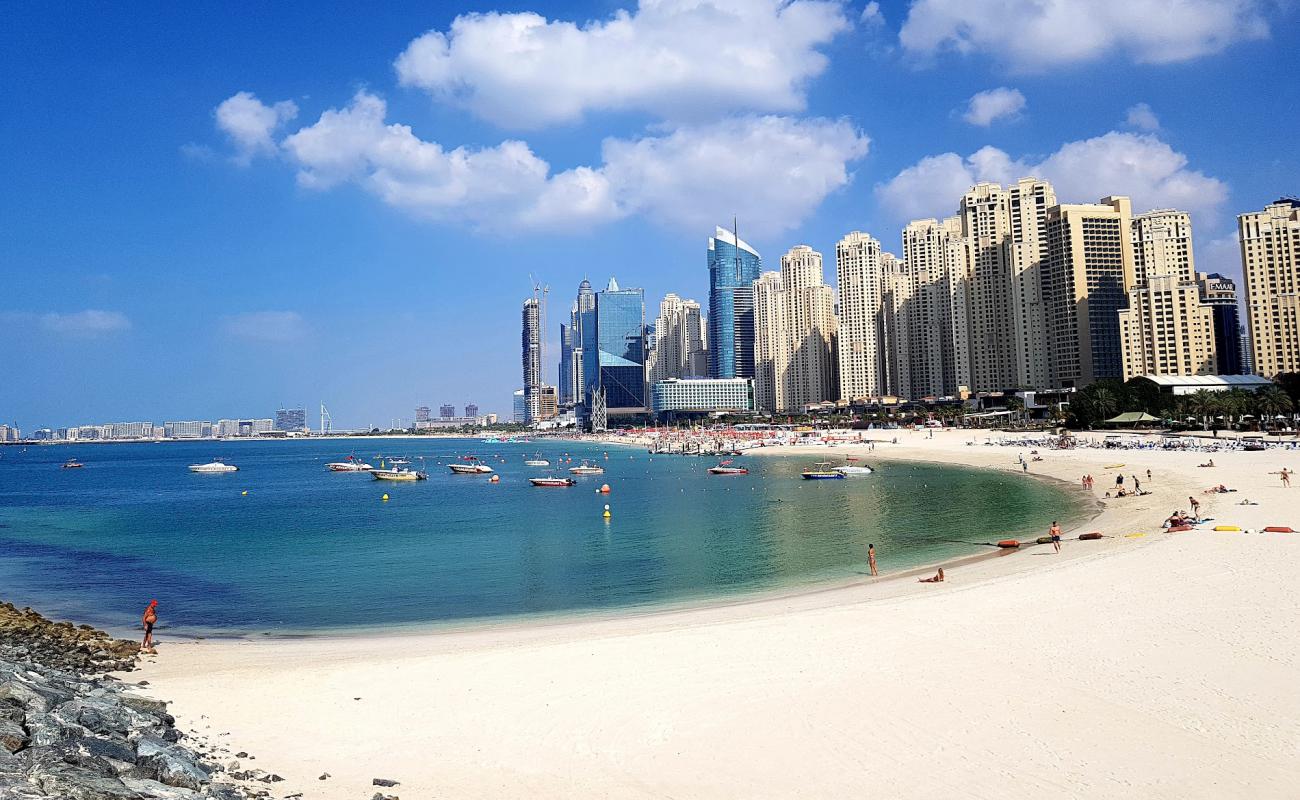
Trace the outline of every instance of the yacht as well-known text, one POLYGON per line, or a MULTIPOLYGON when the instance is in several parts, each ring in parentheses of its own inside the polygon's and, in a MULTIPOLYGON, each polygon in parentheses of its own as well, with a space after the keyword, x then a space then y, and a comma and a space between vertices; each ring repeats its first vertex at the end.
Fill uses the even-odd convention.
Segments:
POLYGON ((542 458, 540 453, 535 455, 535 456, 524 461, 525 466, 536 467, 541 467, 550 466, 549 460, 542 458))
POLYGON ((729 459, 721 462, 717 465, 708 469, 708 474, 719 475, 745 475, 749 472, 747 468, 743 467, 734 466, 732 461, 729 459))
POLYGON ((819 462, 811 467, 806 469, 801 472, 801 477, 806 480, 830 480, 843 479, 846 477, 844 473, 840 472, 833 468, 831 462, 819 462))
POLYGON ((399 481, 403 482, 425 480, 428 478, 427 472, 415 470, 399 466, 400 467, 374 469, 370 470, 373 477, 377 480, 399 481))
POLYGON ((846 476, 857 476, 870 474, 874 471, 870 467, 847 463, 834 467, 834 470, 846 476))
POLYGON ((580 465, 570 468, 569 473, 577 475, 599 475, 605 472, 604 468, 593 464, 586 460, 583 460, 580 465))
POLYGON ((374 468, 369 464, 357 459, 354 455, 350 455, 345 461, 339 462, 331 462, 326 465, 330 471, 341 472, 366 472, 370 471, 374 468))
POLYGON ((473 456, 463 458, 461 463, 453 463, 448 465, 450 470, 456 474, 488 474, 494 472, 493 468, 482 462, 478 458, 473 456))
POLYGON ((214 474, 227 473, 238 471, 238 467, 230 464, 226 464, 219 460, 215 460, 210 463, 190 465, 189 470, 196 473, 214 474))
POLYGON ((85 466, 80 462, 74 458, 65 462, 62 466, 63 469, 69 469, 82 468, 85 466))
POLYGON ((576 485, 577 481, 571 478, 565 477, 536 477, 527 479, 533 486, 544 487, 568 487, 576 485))

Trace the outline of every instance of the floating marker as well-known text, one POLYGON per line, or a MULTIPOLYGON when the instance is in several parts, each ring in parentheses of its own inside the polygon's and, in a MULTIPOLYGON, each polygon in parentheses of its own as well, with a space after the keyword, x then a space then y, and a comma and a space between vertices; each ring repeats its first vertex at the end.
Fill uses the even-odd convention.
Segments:
POLYGON ((610 507, 607 503, 604 507, 603 517, 607 519, 611 517, 610 507))
POLYGON ((603 494, 608 494, 612 491, 608 484, 604 484, 600 487, 599 492, 603 494))
POLYGON ((243 490, 241 494, 241 496, 246 496, 248 495, 248 491, 247 490, 243 490))
POLYGON ((390 499, 388 494, 386 493, 384 494, 383 494, 381 499, 386 502, 390 499))

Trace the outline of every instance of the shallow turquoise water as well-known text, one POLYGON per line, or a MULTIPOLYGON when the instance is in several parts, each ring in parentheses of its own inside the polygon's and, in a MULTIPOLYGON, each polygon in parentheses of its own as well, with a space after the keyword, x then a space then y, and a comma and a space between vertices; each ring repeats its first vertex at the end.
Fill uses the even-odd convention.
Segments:
POLYGON ((0 599, 37 606, 47 612, 118 628, 132 625, 149 597, 160 599, 163 623, 177 628, 213 632, 292 632, 604 609, 689 600, 851 577, 864 571, 867 542, 875 542, 882 570, 896 570, 986 550, 966 543, 1041 534, 1052 518, 1077 519, 1089 510, 1080 496, 1064 487, 1013 474, 930 465, 884 464, 871 476, 840 481, 800 481, 805 460, 786 457, 745 458, 750 476, 708 476, 709 460, 611 448, 564 442, 484 445, 476 440, 364 440, 80 445, 0 449, 0 599), (409 484, 379 483, 366 474, 328 473, 323 464, 346 457, 352 449, 369 461, 381 452, 426 458, 431 480, 409 484), (564 454, 597 459, 608 471, 568 489, 534 489, 524 478, 548 472, 521 463, 539 450, 554 463, 564 454), (442 464, 466 452, 488 458, 503 479, 452 475, 442 464), (185 466, 218 456, 242 468, 230 475, 192 475, 185 466), (81 471, 58 468, 71 455, 87 464, 81 471), (607 497, 594 493, 602 482, 613 488, 607 497), (612 506, 612 520, 602 520, 603 504, 612 506))

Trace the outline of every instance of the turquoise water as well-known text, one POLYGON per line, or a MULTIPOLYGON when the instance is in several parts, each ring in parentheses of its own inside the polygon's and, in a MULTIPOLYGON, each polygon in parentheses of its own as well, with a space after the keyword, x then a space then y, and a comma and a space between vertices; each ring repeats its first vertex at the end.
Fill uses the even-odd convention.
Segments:
POLYGON ((198 632, 301 632, 617 608, 690 600, 854 577, 864 571, 866 545, 875 542, 882 570, 896 570, 987 550, 966 543, 1042 533, 1052 518, 1076 519, 1090 510, 1076 493, 1054 484, 1008 473, 913 464, 882 464, 874 475, 840 481, 800 481, 804 460, 787 457, 744 458, 749 476, 708 476, 709 460, 566 442, 485 445, 475 440, 371 440, 72 445, 0 449, 0 598, 75 619, 120 628, 132 625, 149 597, 159 599, 165 624, 198 632), (375 481, 367 474, 328 473, 323 464, 346 457, 352 449, 372 463, 379 452, 425 458, 430 480, 406 485, 375 481), (549 472, 521 463, 538 450, 555 464, 564 455, 598 460, 608 471, 567 489, 535 489, 524 478, 549 472), (442 464, 469 452, 488 459, 503 477, 498 485, 482 477, 452 475, 442 464), (229 475, 192 475, 185 466, 220 456, 242 469, 229 475), (75 455, 87 465, 82 470, 61 470, 60 463, 75 455), (594 493, 603 482, 613 487, 609 496, 594 493), (613 509, 608 523, 601 518, 605 502, 613 509))

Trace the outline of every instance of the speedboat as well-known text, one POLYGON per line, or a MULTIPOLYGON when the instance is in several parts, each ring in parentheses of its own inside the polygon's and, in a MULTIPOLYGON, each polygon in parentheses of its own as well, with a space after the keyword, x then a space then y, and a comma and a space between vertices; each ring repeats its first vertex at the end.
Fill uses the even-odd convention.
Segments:
POLYGON ((869 467, 861 465, 847 464, 834 467, 834 470, 846 476, 865 475, 871 474, 874 471, 869 467))
POLYGON ((721 462, 717 465, 708 469, 708 474, 721 475, 743 475, 748 474, 748 469, 743 467, 732 466, 732 460, 726 460, 721 462))
POLYGON ((226 464, 219 460, 215 460, 204 464, 189 465, 189 471, 197 473, 213 474, 228 473, 238 471, 238 467, 230 464, 226 464))
POLYGON ((374 468, 370 464, 365 463, 353 456, 349 456, 346 461, 338 462, 331 462, 326 465, 330 471, 341 472, 363 472, 370 471, 374 468))
POLYGON ((394 468, 372 469, 371 474, 377 480, 382 480, 406 482, 424 480, 428 478, 427 472, 422 471, 412 470, 408 468, 399 466, 394 468))
POLYGON ((80 462, 76 458, 67 460, 62 466, 63 469, 69 469, 82 468, 85 466, 80 462))
POLYGON ((448 465, 450 470, 456 474, 488 474, 494 471, 491 467, 481 461, 476 457, 470 456, 463 459, 461 463, 453 463, 448 465))
POLYGON ((586 460, 583 460, 580 465, 570 468, 569 473, 577 475, 595 475, 604 474, 604 468, 593 464, 586 460))
POLYGON ((401 466, 402 465, 409 465, 410 463, 409 459, 402 457, 388 459, 389 463, 395 465, 401 466))
POLYGON ((806 469, 801 472, 801 477, 806 480, 828 480, 843 479, 846 477, 844 473, 840 472, 833 468, 830 462, 818 462, 812 467, 806 469))
POLYGON ((550 466, 549 460, 542 458, 539 452, 533 457, 524 461, 525 466, 536 467, 541 467, 550 466))
POLYGON ((533 486, 544 487, 568 487, 576 485, 577 481, 571 478, 563 477, 535 477, 527 479, 533 486))

